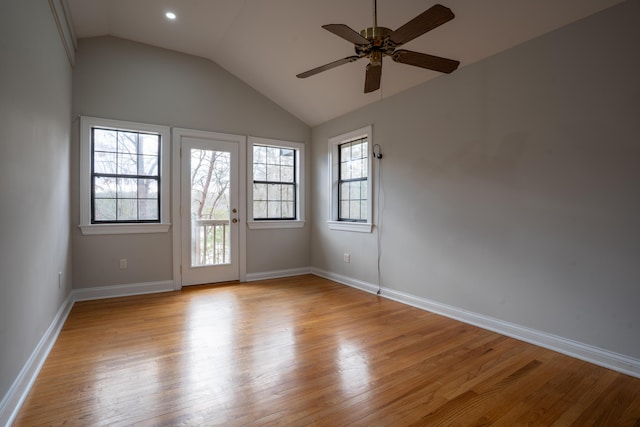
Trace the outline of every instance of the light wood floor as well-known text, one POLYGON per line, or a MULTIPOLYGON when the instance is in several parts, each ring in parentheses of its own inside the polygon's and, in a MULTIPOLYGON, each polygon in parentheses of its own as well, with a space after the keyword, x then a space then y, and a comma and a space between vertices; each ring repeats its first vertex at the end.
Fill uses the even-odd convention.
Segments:
POLYGON ((180 292, 76 303, 14 425, 21 426, 54 425, 350 425, 433 425, 640 426, 640 380, 503 336, 372 295, 312 275, 243 284, 189 288, 180 292))

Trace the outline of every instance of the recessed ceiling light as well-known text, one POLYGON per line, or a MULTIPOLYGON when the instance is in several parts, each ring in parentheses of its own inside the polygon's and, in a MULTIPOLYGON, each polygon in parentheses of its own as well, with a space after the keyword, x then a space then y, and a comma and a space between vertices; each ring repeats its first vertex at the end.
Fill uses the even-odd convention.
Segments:
POLYGON ((175 13, 171 12, 166 12, 165 14, 166 18, 171 20, 175 20, 177 16, 176 15, 175 13))

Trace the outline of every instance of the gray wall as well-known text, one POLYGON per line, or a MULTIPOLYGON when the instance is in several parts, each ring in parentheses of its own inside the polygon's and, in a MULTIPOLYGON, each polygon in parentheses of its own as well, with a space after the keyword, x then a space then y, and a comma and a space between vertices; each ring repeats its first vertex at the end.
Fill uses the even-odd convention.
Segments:
MULTIPOLYGON (((310 128, 263 96, 209 60, 110 37, 80 39, 73 79, 73 114, 165 125, 178 127, 305 142, 310 142, 310 128)), ((74 254, 73 283, 76 288, 158 281, 172 279, 172 233, 139 235, 84 236, 75 225, 72 231, 74 254), (128 269, 120 270, 117 263, 120 258, 128 258, 128 269)), ((305 267, 310 264, 309 227, 300 229, 247 231, 247 272, 252 273, 293 268, 305 267)), ((72 174, 72 224, 79 224, 78 185, 79 152, 77 121, 74 128, 72 174)))
POLYGON ((384 190, 381 269, 383 286, 634 357, 640 358, 640 154, 640 1, 632 0, 458 71, 312 129, 313 185, 312 265, 317 268, 376 284, 376 235, 327 230, 329 203, 327 153, 327 138, 373 123, 374 142, 383 145, 382 171, 384 190), (342 263, 342 253, 351 252, 351 264, 342 263))
POLYGON ((70 207, 69 173, 71 106, 71 70, 48 3, 43 1, 4 0, 0 21, 0 270, 0 401, 4 397, 71 290, 69 227, 70 207), (58 283, 58 272, 62 272, 62 285, 58 283))

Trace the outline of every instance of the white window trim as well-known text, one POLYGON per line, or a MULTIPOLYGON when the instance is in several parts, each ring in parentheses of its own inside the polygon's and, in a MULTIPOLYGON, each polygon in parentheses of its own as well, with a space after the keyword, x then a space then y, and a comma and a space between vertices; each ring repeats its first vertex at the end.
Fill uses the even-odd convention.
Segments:
POLYGON ((330 192, 331 196, 330 213, 328 224, 329 229, 335 230, 368 233, 371 233, 373 229, 373 209, 372 198, 373 194, 372 165, 373 163, 371 153, 369 153, 367 185, 368 189, 367 202, 367 222, 362 223, 358 222, 338 221, 338 158, 338 149, 339 145, 347 142, 366 137, 368 141, 368 146, 370 150, 373 145, 373 140, 372 125, 364 127, 341 135, 333 137, 328 140, 329 148, 328 152, 330 169, 330 192))
POLYGON ((170 225, 170 128, 165 126, 82 116, 80 120, 80 222, 79 227, 84 235, 146 233, 157 233, 168 232, 170 225), (91 131, 92 127, 104 127, 118 130, 152 132, 161 134, 161 154, 160 175, 161 183, 160 194, 161 200, 160 223, 91 224, 91 131))
POLYGON ((271 229, 300 228, 304 227, 305 221, 305 164, 306 160, 305 155, 305 144, 299 142, 287 141, 248 136, 247 161, 247 224, 249 229, 271 229), (296 210, 296 220, 263 220, 257 221, 253 220, 253 149, 254 145, 264 145, 276 147, 288 148, 296 150, 296 163, 298 166, 296 172, 297 191, 296 198, 297 203, 296 210))

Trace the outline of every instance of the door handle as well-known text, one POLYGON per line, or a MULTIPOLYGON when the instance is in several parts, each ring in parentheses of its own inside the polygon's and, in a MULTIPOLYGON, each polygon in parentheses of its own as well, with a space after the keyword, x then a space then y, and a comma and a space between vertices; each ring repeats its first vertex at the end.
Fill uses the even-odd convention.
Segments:
POLYGON ((234 223, 234 224, 238 222, 238 219, 234 218, 232 219, 232 223, 234 223))

